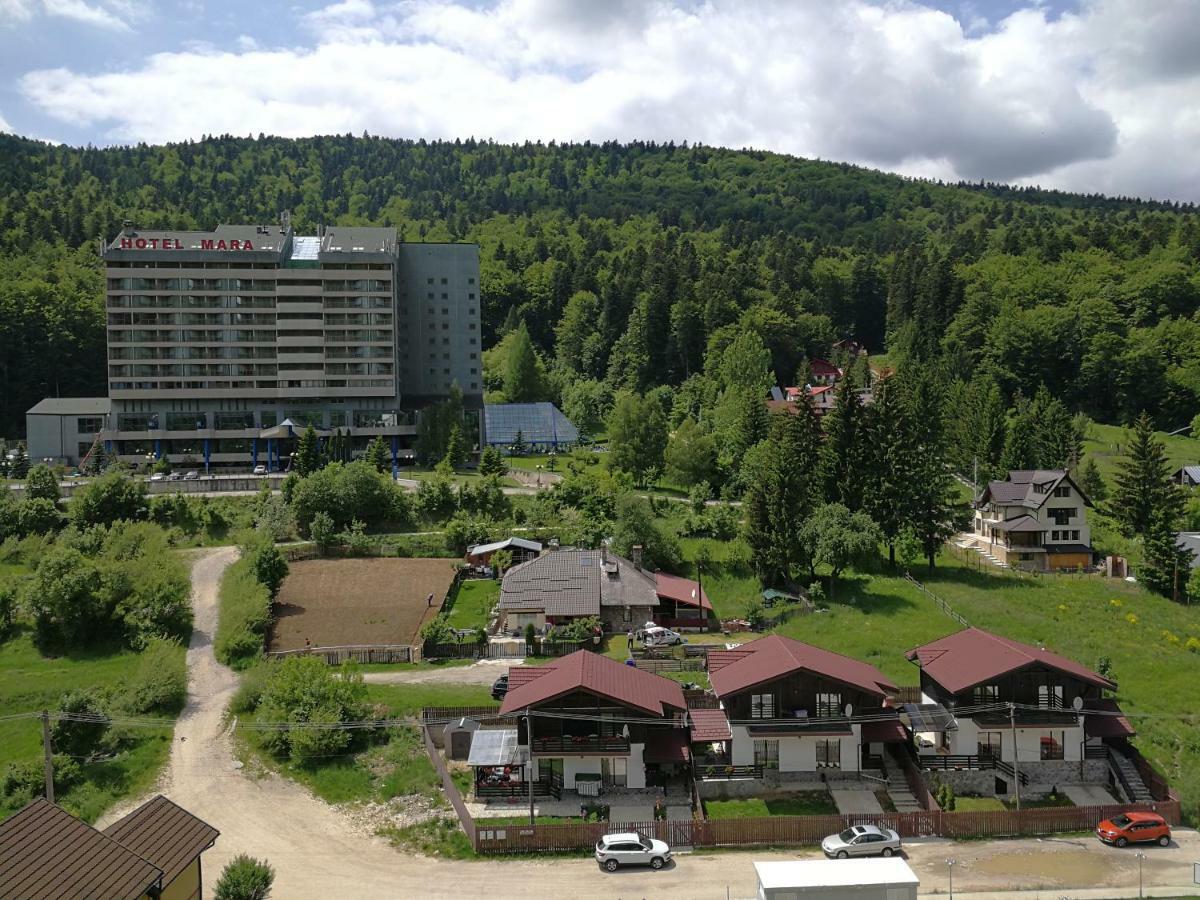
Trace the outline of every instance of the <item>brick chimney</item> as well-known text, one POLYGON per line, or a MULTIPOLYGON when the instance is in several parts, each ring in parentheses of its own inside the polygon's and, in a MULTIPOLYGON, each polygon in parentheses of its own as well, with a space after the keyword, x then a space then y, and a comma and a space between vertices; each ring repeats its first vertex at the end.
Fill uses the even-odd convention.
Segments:
POLYGON ((639 568, 642 568, 643 552, 643 545, 634 545, 631 549, 631 559, 635 566, 639 568))

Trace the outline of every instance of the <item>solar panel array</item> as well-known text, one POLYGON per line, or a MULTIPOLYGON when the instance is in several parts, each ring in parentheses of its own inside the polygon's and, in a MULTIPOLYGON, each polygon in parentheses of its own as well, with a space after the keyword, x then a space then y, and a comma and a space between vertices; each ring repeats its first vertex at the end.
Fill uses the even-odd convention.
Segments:
POLYGON ((525 444, 558 447, 579 442, 579 431, 551 402, 539 403, 485 404, 484 409, 486 440, 489 445, 507 447, 515 442, 519 430, 525 444))

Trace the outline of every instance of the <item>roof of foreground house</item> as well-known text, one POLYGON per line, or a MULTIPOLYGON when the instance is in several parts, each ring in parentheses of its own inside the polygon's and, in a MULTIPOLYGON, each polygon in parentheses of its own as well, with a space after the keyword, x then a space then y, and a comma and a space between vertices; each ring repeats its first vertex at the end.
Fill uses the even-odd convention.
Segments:
POLYGON ((598 653, 581 650, 539 667, 514 667, 509 669, 509 689, 501 707, 501 714, 518 712, 576 691, 584 691, 657 716, 665 717, 687 708, 678 682, 624 664, 598 653))
POLYGON ((163 885, 163 871, 137 853, 43 798, 38 798, 0 824, 0 897, 33 900, 68 897, 134 900, 163 885))
POLYGON ((163 796, 158 795, 105 829, 104 834, 151 862, 164 872, 164 885, 169 884, 205 850, 212 846, 220 834, 216 829, 163 796))
POLYGON ((1106 689, 1116 689, 1116 684, 1074 661, 1043 648, 1026 644, 972 627, 960 631, 909 651, 905 656, 919 665, 925 673, 950 693, 957 693, 1011 672, 1034 665, 1046 666, 1071 675, 1087 683, 1106 689))
POLYGON ((739 692, 801 670, 832 679, 876 695, 885 696, 896 691, 896 686, 874 666, 818 647, 778 635, 769 635, 732 650, 710 653, 708 659, 710 679, 714 693, 719 697, 739 692))

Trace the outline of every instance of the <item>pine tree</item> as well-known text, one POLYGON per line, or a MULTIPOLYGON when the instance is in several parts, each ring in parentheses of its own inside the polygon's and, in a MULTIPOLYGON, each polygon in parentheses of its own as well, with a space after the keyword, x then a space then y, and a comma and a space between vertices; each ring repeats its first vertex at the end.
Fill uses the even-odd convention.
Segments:
POLYGON ((735 389, 729 402, 733 404, 733 419, 725 436, 724 445, 719 451, 722 463, 730 470, 736 472, 740 469, 743 456, 753 446, 766 437, 770 426, 770 421, 764 398, 758 389, 735 389))
POLYGON ((769 435, 744 454, 742 476, 747 486, 743 503, 746 519, 745 533, 756 574, 765 584, 780 586, 791 582, 798 572, 811 567, 812 552, 804 541, 803 524, 816 505, 821 492, 821 474, 819 466, 819 427, 810 404, 803 402, 795 413, 778 413, 771 417, 769 435))
POLYGON ((504 393, 509 403, 533 402, 539 399, 541 392, 537 357, 526 325, 523 321, 510 338, 504 376, 504 393))
POLYGON ((1092 457, 1088 457, 1081 468, 1079 474, 1079 486, 1086 496, 1095 503, 1101 502, 1107 498, 1107 488, 1098 466, 1092 457))
POLYGON ((16 480, 23 480, 28 474, 30 467, 30 462, 24 444, 17 444, 16 454, 9 464, 9 477, 16 480))
POLYGON ((1018 394, 1015 400, 1013 413, 1008 420, 1003 452, 1000 461, 1001 468, 1006 471, 1034 469, 1038 467, 1037 461, 1039 437, 1037 424, 1031 402, 1018 394))
POLYGON ((1177 601, 1186 594, 1193 555, 1192 551, 1180 546, 1176 538, 1177 523, 1167 515, 1154 514, 1148 523, 1143 539, 1143 563, 1138 572, 1139 579, 1153 591, 1177 601))
POLYGON ((825 416, 824 427, 826 437, 822 450, 822 466, 825 502, 840 503, 852 512, 860 511, 863 506, 866 481, 868 475, 869 441, 863 407, 854 383, 850 377, 843 377, 835 389, 836 394, 835 407, 825 416))
POLYGON ((529 450, 524 438, 522 429, 518 429, 510 449, 513 456, 525 456, 529 450))
POLYGON ((480 455, 479 472, 481 476, 502 475, 508 470, 503 455, 499 449, 495 447, 489 446, 484 448, 480 455))
POLYGON ((317 435, 313 426, 309 425, 304 431, 299 439, 293 461, 295 471, 301 476, 305 476, 317 470, 320 466, 320 452, 317 435))
POLYGON ((445 461, 451 469, 459 469, 465 464, 466 454, 466 449, 460 425, 456 424, 451 429, 445 457, 445 461))
POLYGON ((389 451, 382 436, 376 436, 367 447, 365 458, 379 473, 387 473, 391 471, 391 459, 389 451))
POLYGON ((1144 412, 1138 419, 1128 440, 1127 458, 1121 463, 1116 478, 1116 488, 1111 505, 1113 513, 1128 535, 1145 536, 1155 515, 1174 528, 1183 509, 1184 498, 1178 487, 1171 482, 1171 471, 1162 441, 1155 436, 1149 417, 1144 412))
POLYGON ((882 381, 874 391, 874 403, 868 408, 867 425, 869 460, 865 473, 864 509, 878 525, 888 548, 890 562, 895 565, 896 543, 907 521, 906 515, 915 482, 916 461, 913 450, 912 422, 906 405, 900 376, 893 376, 882 381))
POLYGON ((801 359, 796 371, 794 385, 802 390, 813 384, 813 374, 811 364, 806 355, 801 357, 801 359))
POLYGON ((957 530, 955 520, 957 505, 952 477, 947 464, 944 437, 942 398, 935 385, 926 377, 913 384, 910 389, 909 414, 912 425, 911 458, 911 493, 906 499, 905 526, 916 535, 932 572, 940 546, 957 530))

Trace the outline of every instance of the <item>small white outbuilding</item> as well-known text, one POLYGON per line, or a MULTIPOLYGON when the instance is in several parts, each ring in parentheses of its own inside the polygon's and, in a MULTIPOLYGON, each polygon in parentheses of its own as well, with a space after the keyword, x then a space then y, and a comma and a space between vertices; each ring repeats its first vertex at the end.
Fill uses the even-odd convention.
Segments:
POLYGON ((808 900, 818 897, 840 900, 916 900, 920 880, 903 858, 886 858, 760 862, 754 862, 759 884, 758 900, 808 900))

